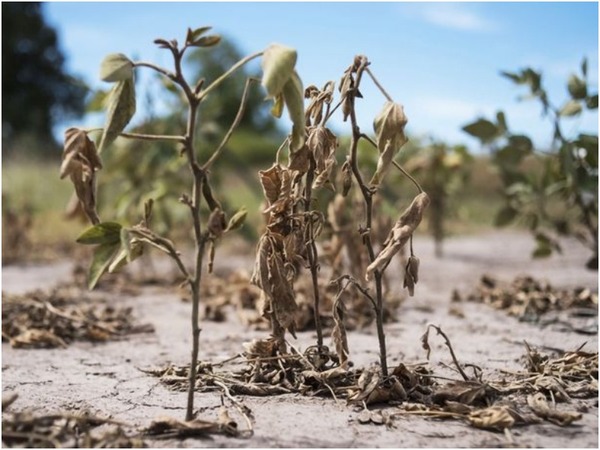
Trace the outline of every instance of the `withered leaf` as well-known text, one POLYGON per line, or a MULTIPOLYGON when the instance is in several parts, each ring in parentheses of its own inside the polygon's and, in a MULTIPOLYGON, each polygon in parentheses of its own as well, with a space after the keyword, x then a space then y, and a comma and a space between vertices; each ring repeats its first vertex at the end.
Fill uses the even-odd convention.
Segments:
POLYGON ((297 53, 294 49, 278 44, 272 44, 264 51, 261 63, 263 71, 262 84, 265 88, 268 94, 268 98, 274 98, 281 94, 285 85, 293 74, 297 58, 297 53))
POLYGON ((487 405, 494 394, 494 391, 487 385, 483 383, 467 381, 456 381, 447 384, 435 392, 432 397, 433 401, 438 404, 443 405, 448 401, 459 402, 470 406, 477 405, 487 405))
POLYGON ((487 408, 471 412, 468 417, 469 422, 474 426, 478 428, 501 431, 507 428, 511 428, 515 423, 515 421, 507 407, 501 406, 494 406, 487 408))
POLYGON ((39 329, 32 329, 27 330, 16 336, 10 339, 10 345, 14 348, 58 348, 56 347, 66 348, 67 346, 66 342, 49 330, 39 329))
POLYGON ((560 411, 556 409, 551 409, 548 404, 545 395, 539 392, 535 394, 527 396, 527 402, 532 411, 541 418, 560 426, 566 426, 582 418, 582 413, 571 411, 560 411))
POLYGON ((282 92, 288 112, 293 124, 291 138, 289 147, 292 154, 301 149, 305 141, 305 123, 304 102, 302 82, 298 74, 294 71, 284 86, 282 92))
POLYGON ((273 204, 279 197, 282 182, 281 181, 281 176, 282 168, 277 163, 267 170, 259 171, 259 176, 264 193, 266 198, 269 202, 269 204, 273 204))
POLYGON ((112 82, 117 82, 133 78, 133 62, 123 54, 119 53, 115 54, 110 54, 105 57, 101 64, 100 71, 100 77, 103 81, 112 82))
POLYGON ((88 137, 85 131, 74 128, 70 128, 65 133, 65 139, 62 164, 60 174, 61 179, 68 175, 73 183, 78 200, 85 213, 93 224, 98 224, 100 221, 96 209, 96 171, 102 167, 95 145, 88 137))
POLYGON ((376 171, 371 181, 372 186, 378 186, 381 182, 385 174, 389 169, 391 165, 391 161, 401 148, 408 140, 404 133, 404 129, 407 123, 407 119, 404 113, 402 105, 391 102, 386 102, 380 114, 375 118, 374 127, 378 148, 380 152, 376 171))
POLYGON ((121 133, 134 115, 136 109, 135 86, 133 78, 129 78, 124 80, 118 81, 109 94, 107 116, 98 151, 101 152, 113 142, 121 133))
POLYGON ((367 268, 365 278, 369 281, 374 270, 380 270, 388 264, 393 256, 401 250, 408 241, 420 223, 424 213, 430 202, 428 195, 423 192, 416 196, 411 204, 403 213, 393 227, 384 243, 384 247, 372 263, 367 268))

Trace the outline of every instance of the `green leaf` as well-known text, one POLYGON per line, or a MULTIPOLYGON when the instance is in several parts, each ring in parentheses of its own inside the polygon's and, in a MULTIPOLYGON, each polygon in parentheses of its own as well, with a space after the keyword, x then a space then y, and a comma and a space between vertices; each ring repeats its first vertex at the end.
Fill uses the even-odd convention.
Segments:
POLYGON ((212 35, 210 36, 205 36, 200 38, 189 44, 190 46, 199 47, 211 47, 216 45, 221 41, 221 37, 217 35, 212 35))
POLYGON ((103 81, 110 82, 117 82, 127 80, 133 78, 133 62, 123 54, 118 53, 116 54, 111 54, 105 57, 101 64, 100 71, 100 77, 103 81))
POLYGON ((493 123, 485 119, 481 118, 476 121, 463 127, 463 131, 479 139, 483 143, 489 142, 500 136, 500 131, 498 127, 493 123))
POLYGON ((572 98, 579 100, 587 98, 587 86, 585 81, 573 74, 570 77, 568 81, 568 90, 572 98))
POLYGON ((142 256, 144 247, 143 243, 139 241, 135 240, 128 244, 126 249, 122 245, 119 252, 110 264, 108 268, 108 273, 113 273, 119 270, 123 267, 129 263, 142 256))
POLYGON ((296 50, 288 47, 277 44, 272 44, 264 51, 261 63, 263 71, 262 84, 266 90, 269 98, 275 98, 282 93, 287 82, 292 77, 297 59, 297 54, 296 50))
POLYGON ((509 225, 517 217, 518 211, 510 206, 504 206, 496 215, 494 221, 494 225, 497 227, 503 227, 509 225))
POLYGON ((123 81, 119 81, 111 91, 109 95, 108 104, 107 117, 103 133, 98 150, 100 152, 114 141, 124 129, 134 115, 136 108, 135 91, 135 87, 133 79, 128 79, 123 81))
POLYGON ((290 118, 293 122, 291 142, 290 143, 290 152, 293 153, 301 149, 305 141, 305 126, 304 103, 304 92, 301 81, 295 70, 283 88, 283 96, 290 118))
POLYGON ((108 244, 112 244, 121 242, 120 233, 121 233, 122 225, 115 222, 103 222, 92 227, 83 232, 76 240, 76 242, 85 245, 108 244))
POLYGON ((552 249, 550 245, 546 243, 540 242, 538 240, 537 246, 533 252, 532 255, 533 258, 542 258, 549 257, 552 253, 552 249))
POLYGON ((212 27, 210 26, 204 26, 206 27, 201 27, 193 30, 189 27, 188 30, 186 38, 186 43, 189 44, 193 43, 196 40, 203 34, 212 29, 212 27))
POLYGON ((522 76, 513 73, 502 71, 501 70, 500 74, 505 77, 518 84, 523 84, 524 80, 522 76))
POLYGON ((236 230, 242 226, 247 216, 247 211, 245 207, 243 207, 238 211, 231 217, 225 230, 225 232, 236 230))
POLYGON ((107 270, 112 260, 120 249, 120 242, 115 243, 98 245, 94 251, 93 259, 89 270, 87 279, 88 287, 90 290, 94 288, 100 278, 107 270))
POLYGON ((98 90, 93 93, 92 97, 88 100, 85 106, 86 112, 100 112, 104 109, 107 97, 108 97, 108 91, 98 90))
POLYGON ((562 107, 559 113, 559 115, 567 117, 574 116, 580 114, 582 111, 582 107, 580 103, 578 101, 574 100, 570 100, 562 107))
POLYGON ((598 94, 595 94, 595 95, 587 97, 586 100, 586 105, 588 109, 593 110, 598 108, 598 94))

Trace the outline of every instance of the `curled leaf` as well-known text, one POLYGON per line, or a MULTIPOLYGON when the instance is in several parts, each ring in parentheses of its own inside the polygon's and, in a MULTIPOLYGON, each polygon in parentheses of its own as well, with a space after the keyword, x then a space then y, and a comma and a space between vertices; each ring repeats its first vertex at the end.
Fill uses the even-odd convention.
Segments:
POLYGON ((305 125, 304 100, 302 82, 295 70, 291 75, 286 83, 283 87, 283 95, 288 112, 293 124, 290 145, 291 154, 300 149, 301 149, 305 141, 305 125))
POLYGON ((96 208, 96 171, 102 167, 96 148, 93 142, 89 140, 85 132, 76 128, 70 128, 65 133, 65 140, 60 177, 63 178, 69 175, 74 186, 77 197, 85 213, 93 224, 101 223, 96 208))
POLYGON ((124 55, 120 53, 107 55, 101 63, 100 72, 100 77, 103 81, 110 82, 118 82, 133 78, 133 69, 134 65, 132 61, 124 55))
POLYGON ((189 44, 190 46, 199 47, 211 47, 216 45, 221 42, 221 37, 218 35, 211 35, 209 36, 204 36, 194 41, 189 44))
POLYGON ((365 277, 369 281, 374 270, 380 270, 387 266, 393 256, 401 250, 408 241, 420 223, 424 213, 430 202, 429 196, 423 192, 416 196, 410 206, 406 209, 398 220, 394 225, 385 242, 383 248, 372 263, 367 267, 365 277))
POLYGON ((135 88, 133 77, 118 82, 109 94, 107 116, 103 134, 100 143, 98 151, 101 152, 115 140, 124 129, 134 115, 136 109, 135 88))
POLYGON ((391 165, 391 161, 401 148, 408 140, 403 132, 408 120, 401 104, 390 102, 386 102, 383 109, 374 121, 374 128, 376 135, 377 145, 380 152, 376 171, 371 181, 371 185, 378 186, 391 165))
POLYGON ((268 98, 275 98, 282 93, 284 87, 292 75, 294 70, 297 59, 297 53, 294 49, 278 44, 272 44, 264 51, 261 64, 263 71, 262 84, 265 88, 268 94, 268 98))

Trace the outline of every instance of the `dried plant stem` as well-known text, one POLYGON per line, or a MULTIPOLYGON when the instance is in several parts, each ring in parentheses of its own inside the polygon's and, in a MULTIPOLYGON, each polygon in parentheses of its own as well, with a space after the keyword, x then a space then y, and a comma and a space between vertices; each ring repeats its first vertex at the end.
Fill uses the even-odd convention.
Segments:
POLYGON ((309 159, 310 163, 309 169, 306 176, 306 180, 304 205, 308 220, 306 243, 308 264, 311 275, 313 291, 313 296, 314 318, 317 337, 317 347, 320 352, 323 347, 323 333, 320 315, 320 296, 318 284, 318 252, 315 241, 313 221, 310 214, 312 199, 312 187, 316 164, 312 154, 309 159))
POLYGON ((209 93, 218 86, 234 72, 241 67, 250 61, 257 58, 262 56, 263 52, 262 51, 250 55, 242 59, 235 64, 226 72, 214 81, 205 89, 200 92, 197 96, 198 100, 202 100, 209 93))
POLYGON ((176 77, 176 75, 161 67, 149 62, 139 61, 134 63, 134 67, 144 67, 149 68, 157 72, 170 79, 171 80, 175 81, 176 77))
POLYGON ((453 361, 458 371, 465 381, 471 381, 470 377, 465 373, 457 359, 450 341, 447 335, 443 332, 441 328, 435 325, 431 324, 427 328, 434 328, 438 334, 444 338, 446 346, 448 347, 453 361))
POLYGON ((364 67, 366 72, 370 77, 374 83, 384 96, 389 102, 393 102, 393 100, 376 78, 372 73, 368 67, 364 67))
MULTIPOLYGON (((371 239, 373 211, 373 205, 372 200, 373 192, 365 183, 358 167, 358 160, 357 155, 358 143, 362 135, 357 122, 354 103, 362 75, 368 64, 367 58, 363 58, 356 72, 355 88, 346 95, 351 95, 350 117, 352 128, 352 134, 350 146, 350 163, 353 174, 359 186, 365 205, 365 212, 366 226, 363 233, 363 242, 367 250, 370 262, 375 261, 375 254, 371 239)), ((377 332, 379 344, 381 369, 384 377, 388 377, 387 356, 384 328, 383 327, 383 300, 382 273, 378 270, 374 270, 376 308, 375 306, 377 332)))

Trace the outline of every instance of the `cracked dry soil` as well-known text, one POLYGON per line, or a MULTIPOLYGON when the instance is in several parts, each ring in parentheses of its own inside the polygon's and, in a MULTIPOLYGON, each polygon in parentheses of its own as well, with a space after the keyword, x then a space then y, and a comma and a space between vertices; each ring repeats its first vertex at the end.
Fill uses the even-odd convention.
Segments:
MULTIPOLYGON (((386 324, 389 364, 424 362, 426 356, 419 339, 429 322, 438 325, 449 335, 460 362, 475 364, 483 368, 483 378, 500 379, 502 370, 523 370, 524 340, 540 349, 575 350, 585 343, 584 351, 598 352, 597 335, 579 334, 567 329, 558 320, 545 326, 520 321, 486 305, 468 302, 450 303, 453 290, 466 294, 472 291, 483 273, 487 273, 508 282, 518 275, 528 275, 549 281, 556 288, 586 287, 598 292, 598 274, 583 268, 588 253, 576 243, 565 242, 565 253, 546 260, 529 259, 533 244, 529 235, 516 232, 495 232, 480 235, 450 238, 446 241, 444 258, 433 257, 433 242, 423 237, 417 239, 422 274, 414 297, 404 301, 398 312, 398 322, 386 324)), ((108 294, 117 306, 131 306, 139 323, 153 324, 156 333, 130 335, 126 339, 99 344, 76 342, 64 349, 22 350, 2 343, 2 391, 18 393, 18 398, 11 408, 42 414, 61 411, 86 411, 126 422, 136 428, 147 427, 153 419, 165 416, 184 419, 187 393, 171 391, 157 379, 137 369, 188 363, 190 344, 190 305, 175 294, 165 294, 165 290, 148 287, 137 297, 108 294)), ((392 427, 360 424, 353 409, 331 399, 283 395, 271 397, 240 397, 254 414, 254 436, 245 440, 218 435, 205 439, 168 440, 144 439, 151 447, 496 447, 510 444, 504 434, 476 429, 459 421, 407 416, 394 420, 392 427)), ((574 400, 567 407, 584 412, 582 419, 567 427, 559 427, 548 422, 512 429, 512 446, 598 448, 598 399, 574 400)), ((232 310, 224 323, 202 322, 200 359, 215 362, 222 361, 243 350, 241 343, 266 336, 266 332, 246 330, 232 310)), ((5 292, 25 292, 71 279, 72 266, 68 262, 48 266, 8 266, 3 269, 2 288, 5 292)), ((377 337, 373 326, 365 330, 350 332, 348 336, 351 359, 355 364, 367 366, 377 361, 377 337)), ((431 338, 432 351, 430 364, 435 372, 457 378, 449 368, 452 359, 440 338, 431 338)), ((196 393, 196 406, 202 419, 215 420, 222 396, 216 393, 196 393)), ((216 268, 252 268, 252 259, 217 255, 216 268)), ((314 332, 301 332, 293 345, 302 350, 314 343, 314 332)), ((393 288, 400 290, 402 280, 396 279, 393 288)))

